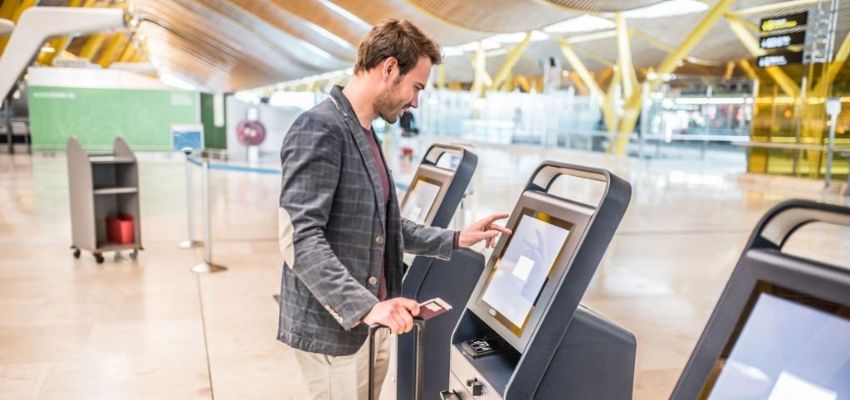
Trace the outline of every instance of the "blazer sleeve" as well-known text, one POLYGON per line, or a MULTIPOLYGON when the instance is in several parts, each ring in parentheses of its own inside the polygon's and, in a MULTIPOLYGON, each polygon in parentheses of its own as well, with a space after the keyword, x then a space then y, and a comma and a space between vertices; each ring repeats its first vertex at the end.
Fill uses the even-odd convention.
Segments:
POLYGON ((282 176, 279 217, 280 227, 280 247, 285 260, 285 268, 290 268, 311 293, 341 325, 344 329, 349 330, 358 325, 363 317, 379 301, 373 294, 355 279, 334 253, 324 233, 328 222, 341 170, 342 144, 338 135, 340 130, 324 125, 318 125, 303 113, 301 118, 297 119, 284 139, 281 150, 282 176))
POLYGON ((419 224, 402 217, 402 231, 404 247, 404 251, 413 254, 434 257, 445 260, 450 259, 454 246, 454 231, 446 229, 419 224))

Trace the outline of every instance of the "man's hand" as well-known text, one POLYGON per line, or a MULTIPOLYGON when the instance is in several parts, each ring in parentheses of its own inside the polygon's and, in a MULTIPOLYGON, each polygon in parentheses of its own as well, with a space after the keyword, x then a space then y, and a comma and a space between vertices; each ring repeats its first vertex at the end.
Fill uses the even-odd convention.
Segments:
POLYGON ((369 325, 380 324, 388 327, 394 334, 402 334, 411 330, 413 326, 413 318, 419 314, 419 305, 415 300, 399 297, 377 303, 362 319, 363 323, 369 325))
POLYGON ((458 242, 461 247, 469 247, 483 240, 486 240, 486 247, 491 248, 495 247, 496 238, 500 233, 509 235, 513 233, 511 230, 498 225, 494 224, 495 221, 507 218, 510 214, 493 214, 472 224, 472 225, 461 231, 458 242))

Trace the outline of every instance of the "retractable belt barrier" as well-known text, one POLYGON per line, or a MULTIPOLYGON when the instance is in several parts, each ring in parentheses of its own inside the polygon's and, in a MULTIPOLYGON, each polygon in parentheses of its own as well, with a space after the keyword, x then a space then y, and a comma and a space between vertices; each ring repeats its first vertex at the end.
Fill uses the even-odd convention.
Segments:
MULTIPOLYGON (((180 242, 178 246, 184 249, 198 247, 203 244, 204 248, 204 261, 192 267, 193 271, 201 273, 225 271, 227 267, 213 262, 213 252, 211 215, 209 181, 209 171, 214 170, 273 175, 281 175, 282 170, 277 168, 244 166, 210 162, 209 159, 194 157, 191 151, 186 151, 187 222, 188 234, 188 239, 180 242), (191 166, 200 167, 202 171, 202 205, 204 236, 204 241, 197 240, 194 229, 195 225, 194 216, 193 175, 191 166)), ((407 190, 407 185, 395 182, 395 186, 400 190, 407 190)))

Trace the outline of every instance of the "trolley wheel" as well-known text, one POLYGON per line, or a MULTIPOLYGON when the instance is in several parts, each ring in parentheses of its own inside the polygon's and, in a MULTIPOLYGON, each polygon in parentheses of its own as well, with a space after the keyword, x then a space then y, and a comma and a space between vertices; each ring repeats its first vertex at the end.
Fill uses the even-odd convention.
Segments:
POLYGON ((103 255, 98 253, 99 254, 94 254, 95 259, 98 264, 100 264, 104 262, 104 258, 103 255))
POLYGON ((81 250, 77 248, 74 248, 73 254, 74 258, 80 258, 81 254, 81 250))
POLYGON ((139 250, 135 249, 134 250, 130 252, 129 256, 131 260, 136 261, 138 257, 138 251, 139 250))

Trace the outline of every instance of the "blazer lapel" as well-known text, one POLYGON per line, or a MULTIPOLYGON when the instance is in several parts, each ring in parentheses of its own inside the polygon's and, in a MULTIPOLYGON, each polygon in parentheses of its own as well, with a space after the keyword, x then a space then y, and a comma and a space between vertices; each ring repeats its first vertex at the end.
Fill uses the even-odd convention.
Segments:
POLYGON ((350 133, 359 151, 363 163, 367 170, 375 197, 375 201, 378 207, 380 220, 382 227, 386 227, 386 205, 383 201, 384 194, 383 188, 378 170, 378 162, 373 155, 364 130, 361 126, 347 98, 335 87, 331 94, 335 99, 339 107, 342 107, 346 115, 346 121, 348 125, 350 133))

